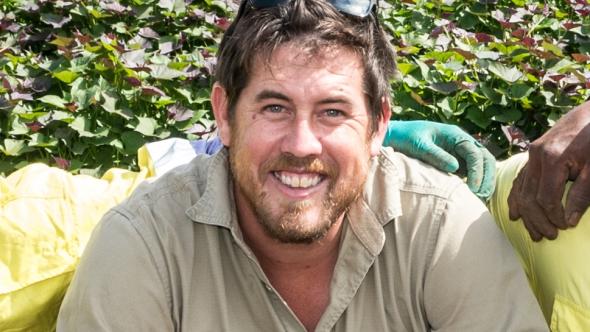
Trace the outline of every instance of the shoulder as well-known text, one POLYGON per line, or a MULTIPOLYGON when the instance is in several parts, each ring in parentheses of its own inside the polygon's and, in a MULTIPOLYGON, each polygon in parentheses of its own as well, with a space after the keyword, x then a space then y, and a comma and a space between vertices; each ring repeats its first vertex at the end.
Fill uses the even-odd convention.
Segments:
MULTIPOLYGON (((425 221, 432 220, 433 212, 438 211, 454 201, 462 200, 465 195, 471 199, 475 197, 468 189, 461 179, 454 175, 442 172, 422 162, 393 151, 391 148, 383 148, 380 154, 374 159, 365 184, 364 198, 382 224, 386 224, 395 218, 403 218, 414 214, 413 210, 420 209, 424 211, 429 211, 429 217, 425 221)), ((481 209, 485 209, 482 203, 477 204, 481 209)))

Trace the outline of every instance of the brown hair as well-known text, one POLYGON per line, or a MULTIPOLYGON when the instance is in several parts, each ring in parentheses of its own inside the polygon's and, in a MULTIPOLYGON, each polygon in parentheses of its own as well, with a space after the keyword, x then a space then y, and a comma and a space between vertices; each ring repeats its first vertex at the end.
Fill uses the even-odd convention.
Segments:
POLYGON ((372 126, 373 131, 377 127, 377 123, 382 116, 381 97, 389 97, 390 89, 390 81, 396 73, 395 53, 376 17, 375 11, 365 18, 361 18, 341 13, 333 6, 325 0, 290 0, 287 4, 261 9, 248 8, 248 4, 242 3, 236 19, 225 33, 219 48, 215 78, 225 89, 227 93, 230 118, 232 118, 238 98, 248 82, 255 59, 259 56, 268 63, 272 54, 279 46, 296 40, 298 45, 314 56, 327 47, 345 47, 359 55, 364 67, 364 87, 371 110, 372 126))

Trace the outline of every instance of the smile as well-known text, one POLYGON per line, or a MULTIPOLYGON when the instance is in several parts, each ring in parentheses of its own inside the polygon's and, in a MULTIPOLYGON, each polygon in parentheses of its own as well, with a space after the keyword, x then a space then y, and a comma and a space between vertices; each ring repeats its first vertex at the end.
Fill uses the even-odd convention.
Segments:
POLYGON ((323 177, 321 175, 308 173, 309 174, 299 174, 295 173, 279 172, 277 171, 272 173, 281 183, 289 187, 294 188, 300 188, 304 189, 316 186, 320 183, 323 177))

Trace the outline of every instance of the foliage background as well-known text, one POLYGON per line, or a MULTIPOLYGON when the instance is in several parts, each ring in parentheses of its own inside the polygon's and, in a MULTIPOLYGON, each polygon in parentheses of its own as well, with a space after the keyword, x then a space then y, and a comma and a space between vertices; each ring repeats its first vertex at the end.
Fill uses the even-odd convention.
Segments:
MULTIPOLYGON (((214 131, 208 96, 217 45, 236 8, 235 4, 218 0, 40 0, 4 0, 0 7, 0 173, 7 174, 29 163, 40 161, 79 173, 99 175, 112 166, 135 169, 137 148, 147 142, 170 137, 199 138, 214 131)), ((427 119, 456 124, 482 140, 500 159, 518 148, 526 148, 527 142, 537 137, 566 111, 590 98, 590 6, 586 0, 542 1, 513 0, 509 1, 421 1, 403 0, 394 2, 381 1, 379 13, 391 34, 398 51, 400 79, 392 83, 395 117, 403 119, 427 119)))

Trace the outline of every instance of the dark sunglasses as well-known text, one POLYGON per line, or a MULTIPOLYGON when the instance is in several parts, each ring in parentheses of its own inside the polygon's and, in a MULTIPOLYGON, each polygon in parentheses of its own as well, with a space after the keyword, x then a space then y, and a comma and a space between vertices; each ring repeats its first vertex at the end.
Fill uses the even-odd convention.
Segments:
MULTIPOLYGON (((334 6, 340 12, 361 18, 363 18, 371 14, 377 3, 377 0, 325 0, 334 6)), ((242 4, 253 9, 259 9, 273 7, 288 3, 291 0, 243 0, 242 4)))

